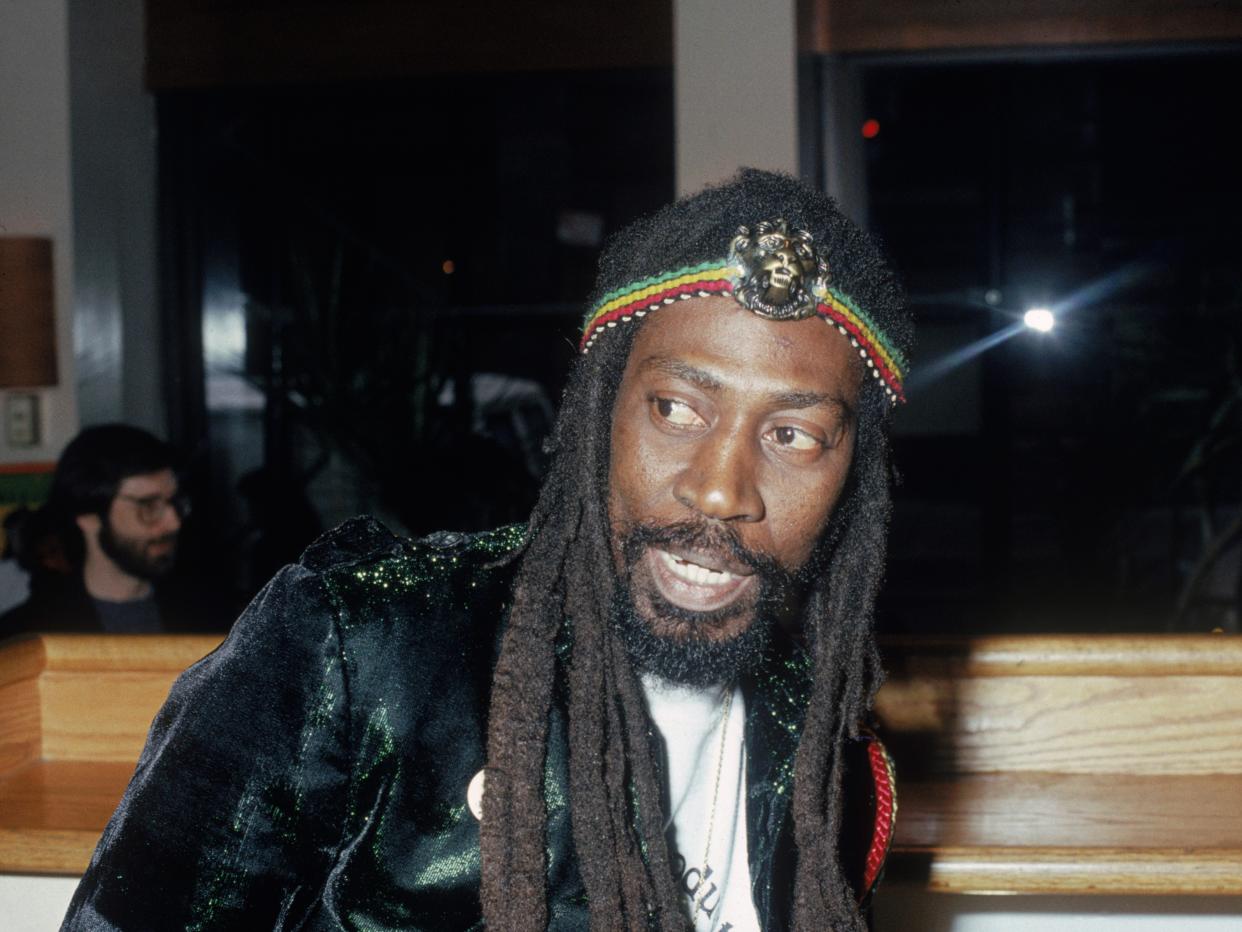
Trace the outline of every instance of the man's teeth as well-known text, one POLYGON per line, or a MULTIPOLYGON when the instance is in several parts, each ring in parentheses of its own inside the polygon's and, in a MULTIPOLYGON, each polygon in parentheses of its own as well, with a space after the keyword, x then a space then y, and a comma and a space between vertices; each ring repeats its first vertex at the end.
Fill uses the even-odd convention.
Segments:
POLYGON ((677 557, 665 551, 658 551, 659 557, 671 573, 678 578, 692 584, 699 585, 723 585, 734 580, 735 576, 727 571, 711 569, 677 557))

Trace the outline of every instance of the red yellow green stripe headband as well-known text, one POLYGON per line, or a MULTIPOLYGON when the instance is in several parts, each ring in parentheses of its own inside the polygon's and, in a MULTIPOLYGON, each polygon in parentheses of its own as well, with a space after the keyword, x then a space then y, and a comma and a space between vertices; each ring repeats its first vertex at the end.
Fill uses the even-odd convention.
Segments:
POLYGON ((738 229, 727 258, 663 272, 605 294, 587 317, 579 347, 585 354, 606 331, 681 300, 727 293, 756 314, 769 319, 786 320, 817 316, 832 324, 856 347, 865 365, 893 402, 905 400, 902 387, 906 363, 903 355, 858 305, 830 284, 828 265, 805 231, 789 229, 787 222, 777 219, 738 229))

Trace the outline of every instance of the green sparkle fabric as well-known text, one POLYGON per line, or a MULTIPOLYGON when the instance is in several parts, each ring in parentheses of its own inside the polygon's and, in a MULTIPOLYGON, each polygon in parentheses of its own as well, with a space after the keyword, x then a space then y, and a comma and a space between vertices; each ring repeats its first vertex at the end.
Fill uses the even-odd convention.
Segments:
MULTIPOLYGON (((488 698, 499 629, 506 615, 513 566, 495 563, 521 545, 523 527, 470 536, 446 533, 415 542, 397 539, 371 519, 356 519, 329 533, 272 581, 238 620, 224 645, 180 676, 156 720, 125 796, 105 831, 63 923, 66 930, 480 930, 478 824, 466 804, 466 787, 484 764, 488 698)), ((748 817, 753 891, 764 929, 783 929, 792 874, 792 841, 788 813, 793 767, 806 693, 806 663, 796 655, 774 659, 748 689, 748 817)), ((549 930, 586 930, 586 900, 574 860, 569 810, 565 713, 559 702, 552 714, 545 792, 548 815, 549 930)), ((860 865, 869 838, 865 833, 842 844, 860 865)), ((857 811, 865 815, 869 804, 864 786, 857 811)))

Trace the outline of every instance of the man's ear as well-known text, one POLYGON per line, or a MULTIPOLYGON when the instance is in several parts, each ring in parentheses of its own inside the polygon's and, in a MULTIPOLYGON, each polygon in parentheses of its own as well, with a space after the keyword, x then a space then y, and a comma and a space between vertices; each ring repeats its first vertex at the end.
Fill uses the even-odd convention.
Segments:
POLYGON ((98 537, 102 524, 100 516, 93 513, 87 513, 76 516, 75 520, 84 537, 88 540, 94 540, 98 537))

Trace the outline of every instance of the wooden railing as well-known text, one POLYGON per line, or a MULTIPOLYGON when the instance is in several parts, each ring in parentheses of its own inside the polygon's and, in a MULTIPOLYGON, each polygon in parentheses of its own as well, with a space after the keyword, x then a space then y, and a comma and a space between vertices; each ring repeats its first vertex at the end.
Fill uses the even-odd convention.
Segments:
MULTIPOLYGON (((1207 635, 1154 637, 1005 637, 891 642, 884 651, 891 673, 876 707, 898 766, 899 814, 889 876, 942 891, 971 892, 1242 894, 1242 638, 1207 635)), ((149 724, 177 673, 216 646, 216 637, 98 636, 57 635, 17 640, 0 647, 0 873, 80 874, 129 778, 149 724)))

